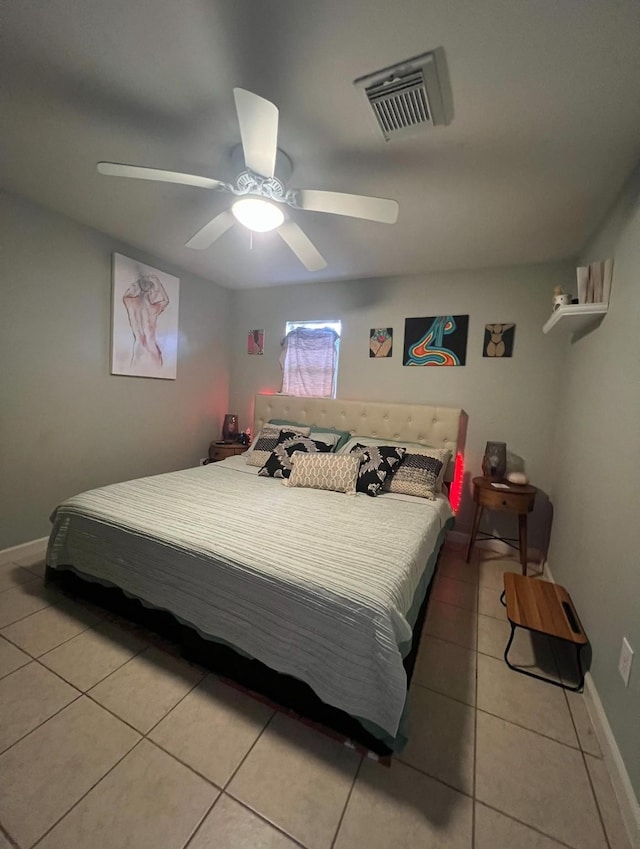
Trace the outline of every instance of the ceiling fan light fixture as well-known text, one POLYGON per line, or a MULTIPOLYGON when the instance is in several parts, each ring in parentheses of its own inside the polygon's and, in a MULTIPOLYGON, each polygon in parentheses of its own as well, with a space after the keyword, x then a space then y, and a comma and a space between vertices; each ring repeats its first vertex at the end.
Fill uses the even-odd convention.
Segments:
POLYGON ((231 210, 235 218, 248 229, 255 232, 266 232, 276 229, 284 222, 284 214, 278 206, 261 198, 251 197, 249 198, 242 198, 233 203, 231 210))

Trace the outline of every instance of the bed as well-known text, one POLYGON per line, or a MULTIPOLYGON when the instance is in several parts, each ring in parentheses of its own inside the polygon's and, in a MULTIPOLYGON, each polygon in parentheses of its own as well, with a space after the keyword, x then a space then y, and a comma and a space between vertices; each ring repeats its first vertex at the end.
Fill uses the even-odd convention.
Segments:
MULTIPOLYGON (((47 557, 47 576, 75 575, 76 585, 88 583, 104 595, 108 587, 146 610, 166 612, 196 639, 201 652, 222 658, 222 672, 287 705, 298 684, 331 713, 328 719, 294 697, 293 708, 336 728, 335 717, 349 718, 347 735, 383 754, 403 746, 408 670, 414 644, 413 632, 422 612, 441 544, 453 521, 453 511, 445 494, 432 501, 390 493, 374 498, 310 489, 290 489, 277 479, 260 477, 241 454, 219 463, 103 487, 66 500, 55 510, 47 557), (275 673, 276 683, 258 687, 249 670, 256 666, 275 673)), ((440 407, 258 395, 254 407, 254 433, 267 421, 286 420, 378 438, 448 448, 455 459, 459 448, 461 410, 440 407)), ((451 481, 456 464, 452 461, 444 479, 451 481)))

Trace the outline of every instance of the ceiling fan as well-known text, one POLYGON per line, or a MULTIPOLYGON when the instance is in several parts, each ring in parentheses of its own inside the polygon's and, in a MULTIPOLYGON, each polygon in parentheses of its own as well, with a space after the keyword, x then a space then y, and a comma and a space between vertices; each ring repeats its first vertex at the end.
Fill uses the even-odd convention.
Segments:
POLYGON ((390 224, 397 221, 399 206, 394 200, 329 191, 305 189, 287 189, 285 185, 292 172, 291 160, 277 146, 279 111, 273 103, 247 90, 233 88, 242 144, 232 152, 232 159, 239 171, 234 184, 211 178, 145 167, 108 162, 99 162, 96 169, 103 175, 133 178, 187 185, 229 193, 237 198, 229 209, 221 212, 201 228, 185 245, 190 248, 202 250, 207 249, 237 221, 252 231, 261 232, 275 230, 309 271, 318 271, 328 264, 300 227, 283 211, 283 207, 336 214, 390 224))

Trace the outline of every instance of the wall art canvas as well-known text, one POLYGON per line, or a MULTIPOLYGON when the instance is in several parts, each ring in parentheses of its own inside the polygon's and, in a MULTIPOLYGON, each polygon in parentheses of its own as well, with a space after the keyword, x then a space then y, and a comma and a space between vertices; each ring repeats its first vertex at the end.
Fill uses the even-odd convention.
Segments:
POLYGON ((257 329, 248 331, 248 354, 253 355, 262 355, 264 352, 264 329, 257 329))
POLYGON ((516 324, 512 323, 495 323, 485 325, 483 349, 483 357, 500 358, 507 358, 513 356, 513 350, 516 324))
POLYGON ((466 353, 469 315, 446 315, 405 319, 404 353, 403 364, 407 366, 464 366, 466 362, 466 353))
POLYGON ((393 328, 378 328, 370 330, 369 347, 369 354, 370 358, 386 358, 392 356, 393 338, 393 328))
POLYGON ((119 254, 113 253, 112 308, 112 347, 111 374, 168 379, 176 379, 178 334, 179 278, 119 254))

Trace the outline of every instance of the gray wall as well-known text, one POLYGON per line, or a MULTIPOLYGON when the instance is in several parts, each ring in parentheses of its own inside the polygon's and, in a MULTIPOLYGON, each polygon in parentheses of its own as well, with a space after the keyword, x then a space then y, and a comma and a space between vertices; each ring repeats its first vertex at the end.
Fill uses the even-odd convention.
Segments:
POLYGON ((640 796, 640 345, 640 169, 636 170, 612 214, 582 256, 583 263, 614 256, 614 276, 609 311, 600 327, 572 344, 567 343, 563 356, 563 400, 557 424, 555 479, 552 486, 555 515, 550 551, 550 565, 556 580, 569 588, 593 647, 591 672, 632 781, 636 796, 640 796), (617 669, 623 635, 627 637, 636 653, 629 689, 624 686, 617 669))
MULTIPOLYGON (((561 346, 557 339, 545 337, 540 329, 550 314, 553 285, 571 283, 575 273, 573 263, 468 272, 434 274, 410 278, 296 285, 236 292, 229 405, 239 414, 241 427, 251 424, 253 394, 262 391, 280 391, 281 371, 278 359, 286 320, 341 319, 343 326, 338 375, 338 398, 350 399, 389 400, 399 402, 421 402, 463 407, 470 416, 466 452, 467 481, 457 529, 465 530, 471 523, 470 477, 479 473, 486 440, 506 440, 508 449, 523 457, 533 483, 543 489, 532 524, 531 543, 537 547, 545 547, 548 512, 544 494, 551 484, 550 455, 561 376, 558 367, 561 346), (447 368, 409 368, 401 365, 405 317, 448 314, 470 314, 467 366, 447 368), (484 324, 494 322, 517 322, 513 359, 496 360, 482 357, 484 324), (393 357, 379 360, 368 357, 369 329, 379 326, 394 327, 393 357), (265 356, 247 356, 246 333, 253 328, 265 328, 265 356)), ((501 529, 515 535, 510 522, 501 529)))
POLYGON ((49 514, 60 500, 94 486, 194 465, 205 454, 210 439, 218 437, 228 391, 227 319, 231 294, 212 283, 183 272, 101 234, 11 195, 0 194, 0 549, 49 534, 49 514), (179 315, 179 357, 176 381, 110 376, 111 255, 115 250, 181 277, 179 315))

